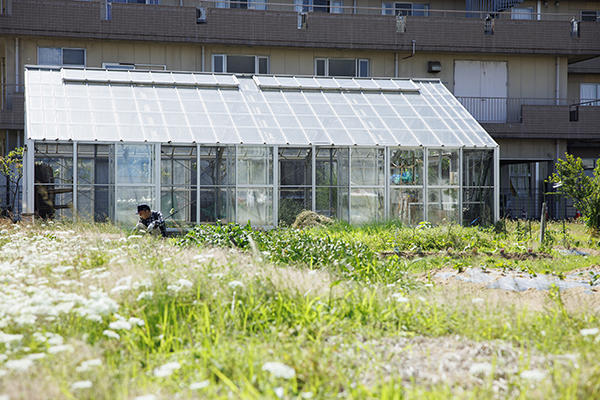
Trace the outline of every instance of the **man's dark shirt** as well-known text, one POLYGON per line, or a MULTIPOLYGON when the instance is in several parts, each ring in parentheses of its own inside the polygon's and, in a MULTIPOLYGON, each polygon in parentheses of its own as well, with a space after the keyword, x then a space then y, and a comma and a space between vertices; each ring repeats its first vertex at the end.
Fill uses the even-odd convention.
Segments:
POLYGON ((154 223, 155 227, 159 228, 163 237, 167 236, 166 235, 166 232, 165 221, 161 212, 157 211, 152 211, 150 217, 146 219, 140 218, 140 222, 147 227, 152 223, 154 223))

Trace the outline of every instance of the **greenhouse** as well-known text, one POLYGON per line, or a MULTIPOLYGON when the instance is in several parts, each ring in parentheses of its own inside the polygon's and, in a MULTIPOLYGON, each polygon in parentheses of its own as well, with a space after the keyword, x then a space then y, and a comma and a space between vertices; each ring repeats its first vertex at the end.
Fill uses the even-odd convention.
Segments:
POLYGON ((349 78, 249 75, 92 69, 53 68, 30 66, 25 71, 26 139, 23 210, 45 218, 84 218, 97 221, 112 220, 132 224, 136 219, 136 204, 145 203, 162 212, 171 226, 232 221, 264 228, 292 222, 303 209, 357 224, 392 219, 411 225, 424 221, 440 223, 485 224, 498 220, 499 153, 498 146, 440 81, 390 78, 349 78))

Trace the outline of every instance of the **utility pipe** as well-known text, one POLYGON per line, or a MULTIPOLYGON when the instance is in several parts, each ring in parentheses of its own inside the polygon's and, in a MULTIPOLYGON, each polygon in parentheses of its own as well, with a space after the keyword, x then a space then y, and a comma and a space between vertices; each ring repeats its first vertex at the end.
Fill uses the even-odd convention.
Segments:
POLYGON ((537 20, 541 20, 542 2, 543 1, 539 0, 537 2, 537 20))
POLYGON ((205 45, 201 46, 201 59, 202 67, 201 71, 204 72, 205 72, 205 45))
POLYGON ((415 55, 416 47, 416 40, 413 39, 412 42, 412 54, 408 56, 403 58, 403 59, 407 59, 413 57, 415 55))
POLYGON ((555 91, 556 97, 556 105, 560 105, 560 57, 556 57, 556 93, 555 91))
POLYGON ((399 69, 398 71, 399 66, 398 53, 394 53, 395 55, 395 77, 398 78, 399 76, 399 69))
POLYGON ((15 92, 19 92, 19 39, 17 36, 15 39, 15 81, 16 87, 15 92))

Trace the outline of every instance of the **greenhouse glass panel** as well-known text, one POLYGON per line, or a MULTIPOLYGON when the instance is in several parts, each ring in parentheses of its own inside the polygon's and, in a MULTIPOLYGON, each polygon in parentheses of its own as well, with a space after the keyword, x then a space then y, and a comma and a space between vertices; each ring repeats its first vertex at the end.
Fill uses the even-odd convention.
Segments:
POLYGON ((273 212, 272 208, 273 200, 273 190, 270 188, 238 188, 236 199, 236 217, 238 224, 245 224, 249 221, 254 226, 265 226, 273 224, 273 212))
POLYGON ((161 146, 161 210, 167 221, 167 226, 195 222, 196 220, 197 189, 196 185, 197 179, 197 146, 161 146))
POLYGON ((460 223, 459 196, 459 189, 446 188, 448 189, 428 189, 428 221, 434 224, 460 223))
POLYGON ((312 148, 293 148, 283 147, 279 149, 278 163, 279 161, 279 190, 278 221, 290 225, 294 222, 297 216, 304 210, 308 210, 312 209, 312 148))
POLYGON ((351 185, 373 186, 380 186, 384 184, 384 148, 378 148, 376 149, 352 149, 351 153, 350 182, 351 185))
POLYGON ((353 188, 350 193, 350 223, 368 223, 384 219, 385 196, 384 198, 384 188, 353 188))
POLYGON ((410 226, 414 226, 424 220, 424 213, 423 190, 422 188, 402 187, 404 188, 394 188, 390 190, 390 206, 391 218, 400 220, 401 222, 410 226))
POLYGON ((238 148, 237 167, 238 175, 237 185, 268 185, 272 184, 273 168, 273 147, 248 147, 240 146, 238 148))
POLYGON ((423 149, 418 149, 395 148, 390 150, 390 182, 392 186, 409 185, 417 185, 421 186, 423 183, 423 149))
POLYGON ((463 224, 468 225, 488 225, 493 222, 493 211, 494 207, 493 190, 493 176, 494 172, 493 168, 493 150, 486 150, 464 149, 463 154, 463 224))
POLYGON ((349 208, 348 199, 349 169, 349 152, 348 148, 317 148, 316 155, 316 212, 326 216, 339 218, 347 221, 349 208))
POLYGON ((155 203, 156 195, 154 187, 117 186, 116 193, 116 217, 117 221, 130 225, 135 225, 139 219, 137 212, 137 205, 143 203, 148 204, 153 211, 155 208, 155 203))
POLYGON ((78 185, 77 190, 77 207, 79 215, 85 218, 99 222, 107 220, 114 217, 114 150, 115 146, 106 144, 79 144, 77 148, 77 159, 78 163, 77 173, 78 177, 77 181, 78 185))
POLYGON ((200 168, 200 186, 223 186, 235 185, 235 147, 221 147, 201 146, 200 151, 201 164, 200 168))
POLYGON ((117 184, 150 184, 154 183, 154 145, 129 145, 131 144, 123 145, 119 144, 117 147, 117 184))
POLYGON ((434 186, 446 186, 450 185, 454 186, 459 184, 459 149, 448 150, 444 149, 438 149, 434 150, 430 149, 428 153, 428 184, 434 186))
POLYGON ((212 223, 217 221, 221 221, 224 223, 235 222, 235 187, 217 187, 201 186, 200 191, 200 212, 199 223, 212 223))
POLYGON ((73 146, 70 144, 57 144, 53 143, 49 144, 37 142, 35 146, 34 159, 35 157, 34 170, 34 209, 36 214, 43 218, 71 218, 72 214, 71 210, 73 206, 73 146))

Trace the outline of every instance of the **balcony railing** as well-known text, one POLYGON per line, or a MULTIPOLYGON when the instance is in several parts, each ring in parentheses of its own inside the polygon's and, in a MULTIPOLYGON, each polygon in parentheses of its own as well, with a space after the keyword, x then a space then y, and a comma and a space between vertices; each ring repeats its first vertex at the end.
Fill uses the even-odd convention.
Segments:
MULTIPOLYGON (((581 99, 553 98, 511 98, 489 97, 456 97, 478 122, 485 123, 518 123, 522 122, 522 106, 526 105, 543 106, 569 106, 582 103, 581 99)), ((588 105, 595 105, 600 103, 592 100, 584 103, 588 105)))
MULTIPOLYGON (((589 21, 594 19, 588 15, 582 17, 579 12, 548 12, 548 8, 543 8, 541 13, 530 12, 532 13, 486 10, 474 10, 412 9, 395 9, 389 8, 384 10, 382 7, 346 6, 331 3, 330 5, 298 5, 291 1, 286 3, 282 2, 255 1, 249 0, 242 1, 204 0, 180 0, 170 2, 163 0, 161 7, 169 6, 176 7, 194 7, 227 8, 258 10, 306 12, 339 14, 392 15, 423 17, 464 18, 485 18, 517 20, 546 21, 589 21)), ((11 15, 14 4, 21 2, 17 0, 0 0, 0 15, 11 15)), ((100 16, 105 19, 111 19, 111 10, 122 6, 122 3, 106 3, 100 16)), ((51 3, 74 3, 74 0, 56 0, 51 3)), ((134 6, 149 7, 154 7, 154 5, 138 5, 134 6)), ((93 0, 89 2, 98 4, 99 0, 93 0)), ((596 22, 600 22, 600 18, 596 18, 596 22)))

